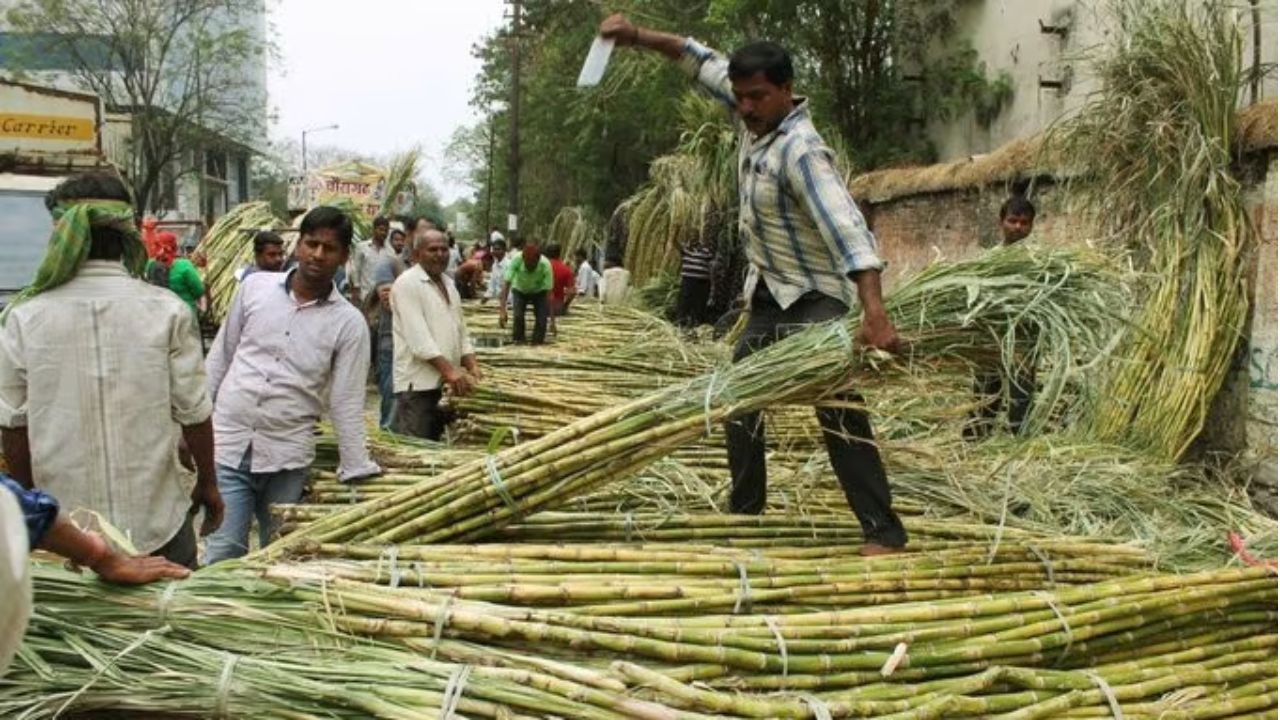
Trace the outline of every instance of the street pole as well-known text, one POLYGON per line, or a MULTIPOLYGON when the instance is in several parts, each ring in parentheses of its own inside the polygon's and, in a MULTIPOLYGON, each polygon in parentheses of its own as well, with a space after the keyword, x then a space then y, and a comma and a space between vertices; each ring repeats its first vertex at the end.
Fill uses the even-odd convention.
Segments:
POLYGON ((337 123, 329 125, 304 129, 301 133, 302 171, 303 178, 305 184, 308 166, 306 137, 309 133, 340 129, 337 123))
POLYGON ((486 185, 486 205, 485 218, 487 225, 491 226, 495 225, 492 215, 493 175, 493 159, 495 144, 495 139, 494 116, 491 110, 488 120, 487 130, 489 147, 488 152, 487 178, 486 185))
POLYGON ((512 68, 509 127, 510 139, 508 203, 509 216, 507 226, 513 240, 519 236, 519 181, 520 161, 519 138, 519 116, 521 59, 520 44, 522 0, 510 0, 512 5, 512 35, 511 39, 512 57, 512 68))

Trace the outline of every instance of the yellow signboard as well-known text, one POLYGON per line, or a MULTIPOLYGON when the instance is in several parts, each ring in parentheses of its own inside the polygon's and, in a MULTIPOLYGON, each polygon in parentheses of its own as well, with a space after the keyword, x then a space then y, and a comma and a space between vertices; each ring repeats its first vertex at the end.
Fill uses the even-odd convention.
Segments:
POLYGON ((46 140, 73 140, 92 141, 96 137, 93 119, 77 117, 0 112, 0 138, 24 138, 46 140))

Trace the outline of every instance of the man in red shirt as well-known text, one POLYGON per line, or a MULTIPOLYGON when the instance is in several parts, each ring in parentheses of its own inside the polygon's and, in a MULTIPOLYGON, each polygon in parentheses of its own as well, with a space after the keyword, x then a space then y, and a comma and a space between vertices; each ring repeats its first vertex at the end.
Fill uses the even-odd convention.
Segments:
MULTIPOLYGON (((551 264, 553 283, 551 294, 551 317, 564 316, 576 293, 576 275, 572 268, 561 260, 561 247, 557 244, 551 244, 543 251, 551 264)), ((552 326, 554 333, 554 319, 552 326)))

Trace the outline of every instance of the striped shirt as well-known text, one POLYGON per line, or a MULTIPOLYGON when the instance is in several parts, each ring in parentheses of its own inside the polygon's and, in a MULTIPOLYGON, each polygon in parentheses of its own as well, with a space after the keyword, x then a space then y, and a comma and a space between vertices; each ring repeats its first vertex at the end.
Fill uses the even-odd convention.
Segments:
POLYGON ((712 270, 711 266, 714 255, 711 249, 703 247, 682 247, 681 277, 706 280, 711 278, 712 270))
MULTIPOLYGON (((807 101, 799 98, 795 108, 776 129, 757 139, 738 121, 740 143, 738 168, 740 204, 739 227, 750 268, 744 293, 749 302, 760 276, 779 305, 785 309, 807 292, 817 291, 852 306, 857 294, 849 273, 883 268, 876 242, 834 163, 834 155, 813 126, 807 101)), ((715 98, 732 110, 736 109, 726 58, 689 37, 685 42, 681 64, 715 98)))

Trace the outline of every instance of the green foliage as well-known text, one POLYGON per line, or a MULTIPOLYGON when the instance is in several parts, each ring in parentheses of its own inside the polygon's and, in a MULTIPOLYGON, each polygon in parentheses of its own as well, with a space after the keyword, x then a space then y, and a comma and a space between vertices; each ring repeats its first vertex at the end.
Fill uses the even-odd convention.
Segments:
MULTIPOLYGON (((830 144, 845 151, 849 171, 935 159, 923 131, 927 120, 975 110, 981 123, 990 123, 1013 94, 1008 77, 989 80, 968 43, 956 43, 952 35, 960 0, 700 0, 625 0, 609 6, 645 26, 695 37, 726 52, 748 40, 765 36, 791 48, 797 64, 797 92, 811 98, 816 120, 830 144)), ((650 54, 618 48, 600 86, 583 91, 573 86, 586 51, 604 14, 593 0, 530 0, 522 34, 521 169, 521 229, 547 227, 562 207, 580 206, 603 218, 650 179, 651 163, 696 137, 704 123, 727 131, 726 113, 712 103, 696 104, 687 99, 694 84, 674 65, 650 54)), ((506 227, 511 38, 507 28, 481 41, 474 49, 482 64, 472 103, 488 115, 479 125, 458 131, 447 156, 455 177, 465 177, 474 190, 479 222, 506 227)), ((717 166, 720 179, 705 178, 717 198, 732 181, 733 163, 717 166)))
MULTIPOLYGON (((274 52, 252 29, 262 4, 251 0, 171 0, 167 2, 141 2, 121 0, 24 0, 10 5, 3 18, 15 34, 41 37, 45 54, 54 55, 77 86, 100 97, 107 109, 132 115, 132 135, 126 172, 137 192, 140 211, 162 209, 166 188, 162 179, 188 150, 209 145, 211 132, 252 146, 263 133, 264 108, 258 101, 262 89, 243 68, 274 52)), ((27 69, 40 70, 41 57, 25 57, 20 53, 8 59, 12 63, 33 62, 27 69)))

